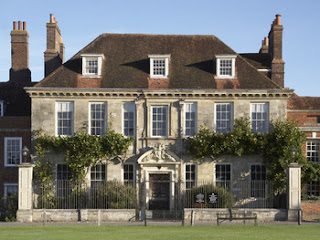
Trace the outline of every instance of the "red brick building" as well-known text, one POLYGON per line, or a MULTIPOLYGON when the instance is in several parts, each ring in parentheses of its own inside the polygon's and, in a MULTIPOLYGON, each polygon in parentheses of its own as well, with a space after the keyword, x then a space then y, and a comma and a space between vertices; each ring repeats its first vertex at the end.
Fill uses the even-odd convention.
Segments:
POLYGON ((22 155, 21 151, 24 146, 31 150, 31 129, 30 106, 30 99, 23 88, 32 86, 35 84, 31 80, 31 73, 29 69, 29 57, 28 40, 29 36, 26 27, 26 23, 18 21, 18 27, 15 21, 11 33, 11 60, 10 79, 6 82, 0 82, 0 198, 4 195, 12 193, 17 193, 18 183, 18 169, 16 165, 22 163, 22 155))

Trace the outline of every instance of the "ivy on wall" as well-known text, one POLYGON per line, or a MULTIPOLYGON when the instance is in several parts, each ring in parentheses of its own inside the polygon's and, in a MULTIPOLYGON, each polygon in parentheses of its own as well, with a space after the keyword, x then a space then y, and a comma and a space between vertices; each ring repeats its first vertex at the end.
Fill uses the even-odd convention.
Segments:
POLYGON ((52 152, 65 154, 65 161, 71 170, 72 176, 72 180, 80 181, 84 179, 89 168, 96 165, 99 160, 104 159, 110 159, 126 153, 130 145, 135 140, 131 137, 127 137, 121 134, 116 133, 114 130, 109 130, 105 136, 96 136, 85 133, 76 133, 75 135, 67 137, 61 136, 49 136, 40 130, 35 133, 35 153, 38 158, 34 173, 36 179, 43 183, 48 183, 52 182, 52 161, 51 161, 45 157, 45 153, 52 152))
MULTIPOLYGON (((289 163, 294 162, 305 165, 302 169, 303 179, 307 181, 310 168, 316 168, 308 163, 303 153, 303 148, 306 138, 305 133, 299 130, 298 126, 292 122, 288 121, 276 121, 271 124, 271 132, 264 134, 256 134, 251 131, 250 122, 246 119, 241 118, 234 121, 233 130, 226 134, 222 134, 214 132, 203 126, 201 128, 198 134, 191 138, 185 139, 186 147, 186 152, 198 160, 207 157, 213 158, 222 155, 234 155, 238 156, 254 154, 262 155, 267 169, 268 179, 273 179, 274 191, 278 193, 283 192, 286 186, 286 169, 289 163), (292 150, 293 146, 296 150, 295 155, 292 150)), ((314 169, 313 173, 316 174, 314 169)), ((320 175, 319 171, 317 175, 320 175)))

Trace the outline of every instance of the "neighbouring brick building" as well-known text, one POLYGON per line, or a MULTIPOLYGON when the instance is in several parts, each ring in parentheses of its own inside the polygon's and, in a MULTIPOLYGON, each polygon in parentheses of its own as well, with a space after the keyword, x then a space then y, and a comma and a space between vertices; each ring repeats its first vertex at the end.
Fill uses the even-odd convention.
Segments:
POLYGON ((18 21, 18 26, 15 21, 11 33, 11 60, 10 79, 6 82, 0 82, 0 166, 0 198, 4 195, 18 192, 18 169, 16 165, 22 163, 22 157, 21 151, 24 146, 31 150, 31 119, 30 115, 31 103, 30 99, 23 88, 32 86, 36 83, 31 82, 31 73, 29 69, 29 57, 28 40, 29 36, 26 27, 26 23, 18 21))

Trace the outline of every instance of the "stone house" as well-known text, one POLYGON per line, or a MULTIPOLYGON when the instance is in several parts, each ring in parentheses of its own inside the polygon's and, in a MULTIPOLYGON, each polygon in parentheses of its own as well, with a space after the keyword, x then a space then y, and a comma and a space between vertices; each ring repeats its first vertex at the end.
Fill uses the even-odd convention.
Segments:
POLYGON ((4 195, 9 195, 13 193, 18 194, 18 171, 17 164, 22 163, 22 156, 21 151, 24 146, 31 150, 31 102, 29 97, 23 88, 32 86, 36 83, 31 82, 31 73, 29 69, 29 56, 28 41, 29 35, 26 29, 26 23, 19 21, 17 27, 17 22, 14 22, 12 31, 11 32, 11 65, 9 81, 5 82, 0 82, 0 166, 0 199, 4 195))
MULTIPOLYGON (((202 124, 223 134, 231 130, 234 119, 243 117, 250 119, 253 132, 267 132, 271 121, 288 118, 287 104, 294 91, 284 87, 284 62, 282 58, 282 27, 279 14, 272 23, 268 38, 264 39, 259 53, 247 54, 238 54, 215 36, 185 35, 106 34, 102 34, 82 49, 63 65, 64 46, 61 41, 61 34, 57 23, 52 15, 47 26, 47 50, 45 51, 46 75, 44 79, 32 87, 25 88, 32 100, 31 126, 32 131, 42 129, 45 133, 55 136, 61 135, 66 136, 82 131, 95 135, 104 135, 108 127, 122 134, 134 137, 135 141, 122 160, 103 161, 90 169, 86 181, 90 183, 115 179, 135 185, 140 193, 140 203, 150 209, 174 209, 177 192, 190 188, 201 182, 235 182, 239 179, 251 181, 265 179, 265 170, 260 156, 239 157, 227 156, 197 162, 183 151, 183 139, 194 135, 202 124), (145 182, 144 189, 140 187, 145 182)), ((68 179, 69 171, 61 155, 50 154, 50 158, 55 162, 55 178, 59 180, 68 179)))

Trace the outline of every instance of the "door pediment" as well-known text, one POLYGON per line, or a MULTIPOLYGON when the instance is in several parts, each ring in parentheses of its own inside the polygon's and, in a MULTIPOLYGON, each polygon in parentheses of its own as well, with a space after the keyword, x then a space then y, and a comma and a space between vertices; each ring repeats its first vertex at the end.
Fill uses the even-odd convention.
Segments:
POLYGON ((151 149, 139 157, 137 161, 138 161, 139 164, 157 164, 161 163, 168 164, 176 164, 180 163, 180 159, 179 158, 176 154, 169 150, 165 149, 165 147, 164 145, 159 143, 151 149))

